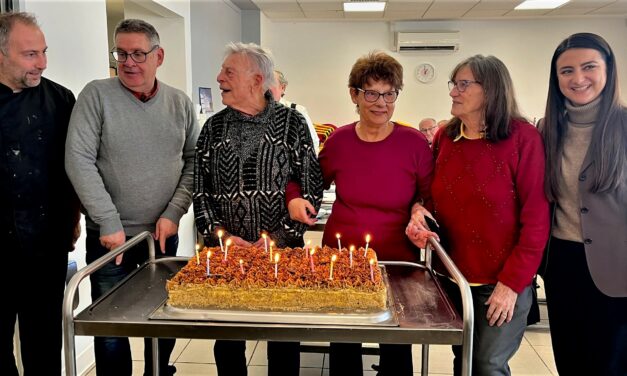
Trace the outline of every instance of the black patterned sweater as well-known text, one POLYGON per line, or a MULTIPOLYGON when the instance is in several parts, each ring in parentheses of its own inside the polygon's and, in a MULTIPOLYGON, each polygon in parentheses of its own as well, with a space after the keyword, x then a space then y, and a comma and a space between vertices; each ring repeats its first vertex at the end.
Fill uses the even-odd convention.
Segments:
POLYGON ((285 192, 288 181, 293 180, 301 185, 303 198, 307 200, 318 210, 322 199, 322 175, 305 119, 295 110, 282 105, 266 95, 267 105, 262 112, 252 117, 247 116, 229 107, 217 113, 204 124, 196 146, 193 202, 197 229, 203 235, 206 245, 217 246, 216 229, 223 228, 229 233, 251 242, 257 241, 262 231, 267 232, 279 247, 294 247, 303 245, 303 235, 307 228, 305 224, 291 220, 286 207, 285 192))

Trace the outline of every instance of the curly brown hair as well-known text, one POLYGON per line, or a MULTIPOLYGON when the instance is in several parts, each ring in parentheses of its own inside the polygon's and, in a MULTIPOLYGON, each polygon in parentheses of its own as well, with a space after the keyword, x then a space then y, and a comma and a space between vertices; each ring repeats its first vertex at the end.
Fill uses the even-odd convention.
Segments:
POLYGON ((362 88, 369 81, 383 81, 388 83, 396 90, 402 90, 403 86, 403 67, 397 60, 383 52, 379 51, 373 51, 368 54, 359 58, 352 67, 349 77, 348 84, 349 88, 362 88))

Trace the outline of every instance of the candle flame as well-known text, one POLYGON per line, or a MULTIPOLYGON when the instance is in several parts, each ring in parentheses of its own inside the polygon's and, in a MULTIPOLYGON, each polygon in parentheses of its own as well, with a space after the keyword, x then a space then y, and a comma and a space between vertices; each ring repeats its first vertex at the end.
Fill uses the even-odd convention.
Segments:
POLYGON ((355 246, 354 245, 350 245, 349 250, 350 248, 350 252, 353 252, 355 250, 355 246))
POLYGON ((335 262, 337 259, 337 255, 333 254, 335 255, 332 255, 331 262, 335 262))
POLYGON ((369 259, 369 264, 372 265, 374 264, 374 259, 372 258, 369 259))
POLYGON ((223 230, 218 230, 217 234, 220 239, 223 235, 224 233, 224 232, 223 230))
POLYGON ((311 245, 311 239, 307 240, 307 244, 306 242, 307 245, 311 245))
POLYGON ((200 245, 198 244, 196 244, 195 249, 196 247, 196 251, 198 251, 200 249, 200 245))
POLYGON ((230 237, 228 240, 227 238, 226 245, 229 246, 232 244, 232 241, 230 237))
POLYGON ((208 251, 207 256, 209 259, 211 257, 212 253, 211 251, 208 251))
POLYGON ((272 240, 270 243, 270 246, 274 246, 275 244, 274 240, 273 242, 272 240))
POLYGON ((243 259, 239 259, 239 264, 242 265, 243 263, 243 259))
POLYGON ((369 243, 371 239, 371 238, 370 234, 367 234, 366 237, 366 242, 369 243))
POLYGON ((278 263, 279 261, 280 255, 277 251, 277 253, 274 253, 274 259, 275 263, 278 263))
POLYGON ((261 237, 264 239, 266 239, 267 235, 265 232, 262 232, 261 237))
POLYGON ((310 250, 310 255, 313 255, 315 252, 315 250, 313 249, 310 250))
POLYGON ((336 233, 336 237, 337 239, 341 238, 341 237, 340 233, 336 233))

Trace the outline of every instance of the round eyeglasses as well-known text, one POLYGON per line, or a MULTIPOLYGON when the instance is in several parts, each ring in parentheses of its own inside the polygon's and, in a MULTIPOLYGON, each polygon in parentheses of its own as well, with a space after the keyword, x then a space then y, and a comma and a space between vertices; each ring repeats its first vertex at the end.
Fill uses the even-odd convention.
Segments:
POLYGON ((448 81, 449 92, 450 91, 454 88, 456 88, 460 93, 465 92, 468 87, 472 84, 474 83, 479 84, 481 84, 481 82, 472 80, 460 80, 458 81, 448 81))
POLYGON ((145 52, 137 50, 130 53, 119 49, 113 49, 110 53, 115 61, 122 63, 126 62, 129 56, 130 56, 133 61, 137 63, 142 63, 147 60, 147 56, 158 48, 159 48, 159 45, 154 45, 149 51, 145 52))
POLYGON ((375 102, 380 98, 378 97, 383 97, 384 102, 389 103, 393 103, 397 100, 399 92, 397 91, 391 91, 383 93, 378 92, 373 90, 366 90, 359 88, 355 88, 356 90, 364 93, 364 99, 368 102, 375 102))

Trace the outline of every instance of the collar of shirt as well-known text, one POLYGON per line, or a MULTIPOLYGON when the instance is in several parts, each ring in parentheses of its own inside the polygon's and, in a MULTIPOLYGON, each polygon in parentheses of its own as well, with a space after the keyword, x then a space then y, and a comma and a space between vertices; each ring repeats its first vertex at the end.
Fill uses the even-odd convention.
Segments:
MULTIPOLYGON (((465 127, 466 127, 464 123, 461 123, 460 128, 459 135, 454 138, 453 142, 456 142, 462 139, 462 138, 470 140, 472 140, 475 138, 471 138, 466 135, 464 131, 465 127)), ((481 139, 485 138, 485 131, 481 132, 481 137, 478 138, 481 139)))
POLYGON ((159 88, 158 82, 155 78, 155 82, 153 87, 149 94, 147 94, 139 92, 134 91, 128 88, 125 88, 128 90, 139 100, 145 103, 146 102, 153 98, 157 93, 159 88))

